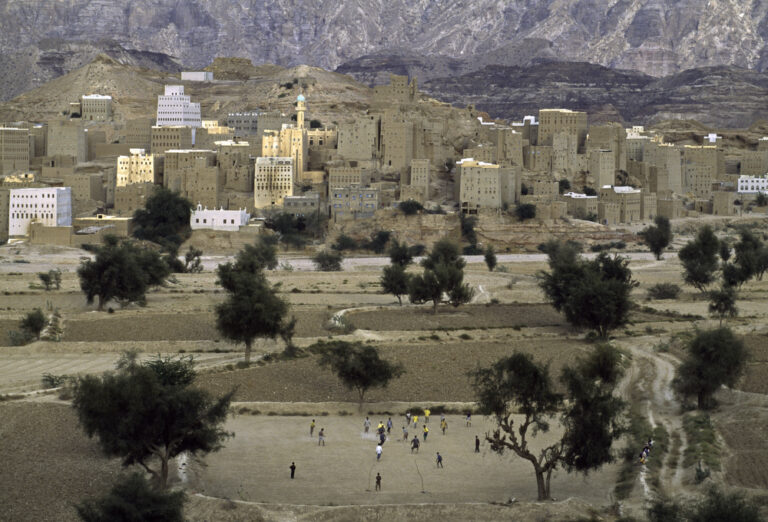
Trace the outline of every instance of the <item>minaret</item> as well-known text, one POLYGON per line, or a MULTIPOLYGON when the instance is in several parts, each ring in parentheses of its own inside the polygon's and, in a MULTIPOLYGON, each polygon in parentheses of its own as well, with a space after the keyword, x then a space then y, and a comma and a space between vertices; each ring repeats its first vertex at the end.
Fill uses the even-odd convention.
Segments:
POLYGON ((299 94, 297 98, 296 111, 297 109, 297 129, 304 129, 305 115, 306 107, 305 102, 305 98, 303 94, 299 94))

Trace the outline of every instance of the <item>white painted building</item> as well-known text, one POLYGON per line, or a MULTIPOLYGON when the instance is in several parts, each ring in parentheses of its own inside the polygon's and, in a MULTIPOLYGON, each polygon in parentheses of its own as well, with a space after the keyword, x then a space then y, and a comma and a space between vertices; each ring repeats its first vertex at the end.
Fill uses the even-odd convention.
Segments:
POLYGON ((30 223, 34 221, 38 221, 49 227, 72 225, 72 204, 71 187, 53 187, 49 188, 27 188, 10 190, 9 207, 9 236, 22 236, 27 235, 30 223))
POLYGON ((250 216, 245 209, 236 210, 212 209, 210 210, 200 204, 191 212, 190 225, 193 230, 202 229, 208 229, 224 231, 238 231, 241 226, 247 226, 250 216))
POLYGON ((759 192, 764 193, 768 193, 768 174, 761 176, 749 176, 743 175, 738 178, 737 192, 744 194, 755 194, 759 192))
POLYGON ((165 85, 165 95, 158 95, 157 122, 157 126, 185 126, 198 128, 202 125, 200 104, 191 102, 190 96, 184 94, 184 87, 165 85))
POLYGON ((214 80, 213 72, 203 71, 183 71, 181 74, 181 81, 189 81, 210 82, 214 80))

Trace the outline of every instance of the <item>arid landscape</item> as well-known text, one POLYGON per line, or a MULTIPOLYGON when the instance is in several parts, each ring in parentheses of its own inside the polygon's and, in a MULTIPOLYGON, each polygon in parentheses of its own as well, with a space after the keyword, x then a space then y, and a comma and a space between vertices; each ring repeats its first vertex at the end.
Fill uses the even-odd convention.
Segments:
MULTIPOLYGON (((224 427, 235 435, 202 460, 176 459, 171 483, 189 493, 184 515, 190 520, 389 520, 413 517, 448 520, 613 520, 623 516, 644 517, 644 507, 655 497, 691 498, 712 483, 743 490, 766 507, 768 448, 764 435, 768 426, 768 322, 768 281, 748 281, 739 292, 739 315, 727 322, 746 342, 750 356, 745 374, 734 388, 717 392, 718 407, 710 414, 712 444, 702 442, 691 428, 698 412, 685 413, 669 385, 682 355, 685 332, 718 324, 707 314, 707 300, 682 282, 680 261, 672 250, 657 262, 640 247, 628 253, 633 277, 640 283, 631 296, 636 304, 630 324, 614 333, 612 343, 621 350, 627 369, 620 392, 653 433, 664 433, 648 464, 627 463, 617 450, 617 461, 585 477, 557 470, 552 485, 553 502, 538 503, 531 465, 511 454, 497 455, 483 442, 479 455, 474 452, 474 438, 491 430, 491 419, 476 414, 467 428, 464 413, 474 408, 475 395, 467 372, 519 350, 549 364, 553 376, 591 349, 584 332, 575 331, 544 299, 535 275, 547 265, 541 254, 499 256, 501 270, 489 272, 483 263, 468 263, 464 278, 476 290, 473 302, 460 308, 402 305, 381 291, 378 282, 385 259, 348 258, 344 272, 324 273, 301 269, 268 271, 268 280, 278 283, 298 322, 294 341, 303 349, 328 338, 359 341, 378 347, 383 357, 402 364, 406 372, 383 389, 372 389, 359 409, 356 394, 344 388, 330 370, 318 366, 315 354, 284 361, 282 341, 257 341, 253 366, 242 366, 242 347, 220 338, 215 326, 214 305, 224 299, 213 271, 175 275, 166 285, 148 294, 146 306, 114 307, 113 313, 95 311, 81 293, 75 269, 87 251, 16 243, 0 248, 0 429, 0 457, 5 464, 0 480, 0 503, 4 520, 77 520, 73 504, 106 490, 121 470, 120 461, 103 457, 96 441, 87 439, 68 400, 59 398, 61 390, 44 390, 43 374, 70 376, 111 370, 123 350, 137 349, 145 359, 157 354, 192 354, 197 362, 197 385, 217 395, 236 388, 231 416, 224 427), (10 347, 7 334, 24 314, 37 307, 61 310, 64 327, 63 339, 10 347), (446 412, 447 434, 440 433, 438 413, 431 416, 429 437, 416 455, 401 441, 405 410, 416 407, 446 412), (362 432, 366 415, 375 423, 392 417, 393 433, 377 463, 373 436, 362 432), (676 282, 684 289, 676 300, 649 300, 646 289, 659 282, 676 282), (63 273, 61 290, 44 291, 35 273, 59 266, 63 273), (711 477, 697 483, 696 468, 706 461, 711 477), (382 492, 373 491, 372 478, 378 471, 383 477, 382 492), (329 328, 333 317, 344 316, 345 330, 329 328), (445 469, 435 468, 435 452, 445 455, 445 469), (326 446, 317 446, 318 429, 326 429, 326 446), (297 464, 296 480, 288 479, 291 461, 297 464), (318 422, 314 438, 308 435, 310 420, 318 422)), ((690 239, 691 227, 681 223, 675 245, 690 239)), ((536 448, 559 433, 557 428, 532 440, 536 448)), ((281 258, 303 267, 299 254, 281 253, 281 258)), ((723 221, 717 224, 720 236, 736 232, 723 221)), ((211 266, 228 258, 224 253, 206 257, 211 266)), ((755 231, 765 226, 761 219, 751 221, 755 231)))

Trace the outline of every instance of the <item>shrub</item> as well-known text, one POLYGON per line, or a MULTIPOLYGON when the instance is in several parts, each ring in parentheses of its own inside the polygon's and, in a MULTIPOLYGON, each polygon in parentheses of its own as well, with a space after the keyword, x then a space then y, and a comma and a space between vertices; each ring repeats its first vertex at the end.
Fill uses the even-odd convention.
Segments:
POLYGON ((681 289, 678 285, 670 283, 660 283, 650 287, 647 292, 650 299, 675 299, 679 296, 681 289))
POLYGON ((536 216, 536 209, 535 205, 531 204, 518 204, 515 210, 515 215, 522 221, 535 218, 536 216))
POLYGON ((414 215, 423 209, 423 205, 416 201, 412 200, 408 200, 400 203, 397 207, 406 215, 414 215))
POLYGON ((55 375, 48 373, 44 373, 42 377, 42 386, 46 389, 57 388, 64 385, 71 378, 66 375, 55 375))
POLYGON ((345 234, 341 234, 334 243, 331 248, 339 252, 347 250, 354 250, 359 247, 358 242, 353 238, 345 234))
POLYGON ((312 259, 313 262, 317 271, 341 271, 342 269, 341 264, 344 257, 338 252, 329 251, 325 250, 317 253, 312 259))

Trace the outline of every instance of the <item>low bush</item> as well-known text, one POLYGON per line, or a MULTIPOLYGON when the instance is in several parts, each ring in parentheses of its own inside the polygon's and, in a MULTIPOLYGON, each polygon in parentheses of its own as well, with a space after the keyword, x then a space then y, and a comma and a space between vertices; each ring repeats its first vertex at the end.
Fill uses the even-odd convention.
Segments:
POLYGON ((681 289, 678 285, 671 283, 659 283, 650 287, 647 292, 649 299, 675 299, 679 296, 681 289))

